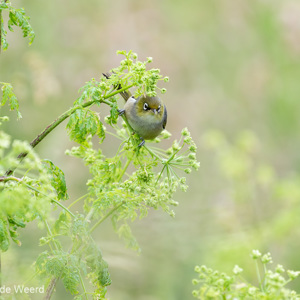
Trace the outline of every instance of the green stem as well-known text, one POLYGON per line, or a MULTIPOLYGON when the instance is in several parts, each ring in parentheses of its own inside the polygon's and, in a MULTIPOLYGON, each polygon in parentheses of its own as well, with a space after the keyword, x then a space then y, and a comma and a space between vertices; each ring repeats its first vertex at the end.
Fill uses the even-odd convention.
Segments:
MULTIPOLYGON (((2 15, 2 10, 0 10, 0 53, 1 55, 2 45, 2 22, 3 24, 2 15)), ((1 264, 0 266, 1 268, 1 264)), ((1 292, 0 294, 1 296, 1 292)))
POLYGON ((94 208, 93 206, 87 215, 85 219, 86 222, 89 222, 92 217, 94 213, 94 208))
POLYGON ((90 233, 94 231, 98 225, 99 225, 103 222, 111 215, 119 208, 124 204, 124 201, 123 201, 109 211, 108 213, 97 222, 94 225, 90 230, 90 233))
POLYGON ((85 198, 86 196, 87 198, 88 193, 80 197, 73 202, 68 206, 68 209, 70 209, 70 208, 81 200, 85 198))
POLYGON ((133 159, 127 159, 126 163, 124 167, 124 168, 119 176, 119 178, 115 181, 118 182, 122 179, 122 178, 126 171, 132 160, 133 159))
POLYGON ((257 277, 258 277, 259 285, 262 291, 263 291, 263 287, 261 277, 259 268, 257 260, 255 260, 256 267, 257 277))
POLYGON ((144 147, 152 156, 156 158, 162 162, 163 161, 161 157, 160 157, 149 148, 145 145, 144 146, 144 147))
MULTIPOLYGON (((33 149, 36 145, 37 145, 52 131, 60 124, 65 120, 78 109, 81 108, 85 108, 90 106, 97 102, 104 103, 110 106, 112 106, 112 102, 105 100, 112 97, 117 94, 122 92, 134 86, 134 84, 130 85, 115 91, 109 94, 104 96, 103 98, 98 101, 97 100, 93 100, 86 102, 82 105, 73 107, 68 110, 61 115, 54 121, 43 130, 30 144, 33 149)), ((19 154, 18 159, 22 159, 27 156, 28 152, 24 152, 24 153, 19 154)), ((15 170, 11 169, 6 172, 6 176, 10 176, 14 171, 15 170)))
MULTIPOLYGON (((49 225, 47 221, 43 219, 45 225, 47 229, 48 235, 52 237, 52 235, 53 237, 52 232, 49 225)), ((54 246, 56 249, 57 251, 58 249, 58 247, 55 241, 53 241, 54 246)), ((51 247, 49 244, 51 251, 53 251, 51 248, 51 247)))
POLYGON ((46 194, 45 194, 33 187, 25 183, 24 184, 21 180, 19 181, 30 189, 48 198, 53 202, 59 206, 64 210, 69 213, 72 217, 75 217, 75 215, 66 207, 58 201, 50 197, 46 194))
POLYGON ((80 280, 84 293, 86 299, 88 300, 87 292, 85 286, 84 281, 83 283, 83 279, 80 272, 79 271, 79 276, 80 280))

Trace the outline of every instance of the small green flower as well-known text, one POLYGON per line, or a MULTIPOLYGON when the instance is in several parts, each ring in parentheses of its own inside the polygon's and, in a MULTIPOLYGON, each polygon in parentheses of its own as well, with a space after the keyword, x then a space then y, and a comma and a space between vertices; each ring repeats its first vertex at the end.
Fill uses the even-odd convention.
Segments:
POLYGON ((282 265, 279 264, 279 266, 278 264, 275 271, 278 273, 283 273, 285 271, 282 265))
POLYGON ((184 168, 184 172, 187 174, 190 174, 192 170, 190 168, 186 168, 185 170, 184 168))
POLYGON ((299 276, 300 275, 300 271, 296 271, 288 270, 287 273, 291 280, 293 280, 299 276))
POLYGON ((235 265, 233 269, 233 273, 236 275, 237 275, 243 272, 243 269, 241 268, 237 265, 235 265))
POLYGON ((262 263, 267 264, 268 263, 272 263, 272 258, 270 253, 266 253, 268 254, 264 254, 261 259, 262 261, 262 263))
POLYGON ((190 136, 190 132, 188 130, 186 126, 181 132, 181 135, 187 137, 185 136, 190 136))
POLYGON ((253 259, 257 259, 261 257, 262 254, 258 251, 260 250, 252 250, 251 256, 253 259))
POLYGON ((196 145, 191 145, 189 148, 190 152, 192 152, 196 153, 197 152, 197 148, 196 145))

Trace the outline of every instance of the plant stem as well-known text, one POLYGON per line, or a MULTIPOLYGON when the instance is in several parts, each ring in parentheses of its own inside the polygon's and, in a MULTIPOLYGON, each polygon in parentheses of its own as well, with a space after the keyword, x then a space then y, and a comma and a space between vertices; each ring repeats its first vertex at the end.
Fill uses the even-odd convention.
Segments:
POLYGON ((87 292, 85 286, 84 281, 83 283, 83 279, 80 272, 79 271, 79 276, 80 280, 84 293, 86 299, 88 300, 87 292))
POLYGON ((90 230, 90 233, 94 231, 98 225, 99 225, 104 221, 112 214, 120 207, 124 204, 124 201, 123 201, 109 211, 108 213, 97 222, 94 225, 90 230))
POLYGON ((263 287, 261 277, 259 268, 257 260, 255 260, 256 267, 257 277, 258 277, 259 285, 262 291, 263 291, 263 287))
POLYGON ((149 148, 145 145, 144 144, 144 148, 154 157, 161 161, 162 161, 162 158, 160 157, 149 148))
POLYGON ((119 179, 118 177, 117 182, 121 180, 126 171, 132 160, 133 159, 127 159, 126 163, 124 167, 124 168, 119 176, 119 179))
POLYGON ((77 199, 68 206, 68 210, 69 209, 78 202, 88 196, 88 194, 89 193, 85 194, 77 199))
POLYGON ((57 282, 59 278, 56 277, 52 278, 52 279, 49 285, 48 286, 47 291, 46 289, 46 294, 43 300, 50 300, 51 297, 57 282))
MULTIPOLYGON (((53 130, 60 124, 65 120, 78 109, 81 108, 85 108, 90 106, 97 102, 104 103, 110 106, 113 104, 111 102, 106 100, 107 99, 112 97, 117 94, 122 92, 134 86, 134 84, 125 87, 117 90, 107 95, 103 96, 103 98, 98 101, 99 100, 93 100, 86 102, 82 105, 73 107, 68 110, 61 115, 54 121, 43 130, 30 144, 33 149, 36 145, 37 145, 53 130)), ((27 152, 23 152, 18 155, 18 159, 22 160, 22 159, 26 157, 28 153, 27 152)), ((6 172, 6 176, 10 176, 14 171, 14 169, 10 169, 6 172)))
MULTIPOLYGON (((48 195, 41 192, 35 188, 25 183, 22 183, 30 189, 37 192, 38 193, 39 193, 44 196, 50 198, 50 200, 59 206, 64 210, 69 213, 72 217, 75 217, 75 215, 66 207, 58 201, 48 196, 48 195)), ((20 181, 21 183, 21 180, 20 181)))
MULTIPOLYGON (((2 272, 1 259, 1 253, 2 253, 0 250, 0 288, 2 285, 2 273, 1 270, 2 272)), ((1 296, 1 290, 0 292, 0 298, 1 296)))

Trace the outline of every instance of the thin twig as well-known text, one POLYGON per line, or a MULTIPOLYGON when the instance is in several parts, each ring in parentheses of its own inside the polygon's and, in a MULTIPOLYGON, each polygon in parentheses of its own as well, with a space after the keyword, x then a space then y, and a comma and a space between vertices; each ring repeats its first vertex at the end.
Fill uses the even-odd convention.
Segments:
POLYGON ((90 233, 94 231, 98 225, 99 225, 104 221, 112 214, 120 207, 124 204, 124 201, 123 201, 109 211, 106 215, 97 222, 94 225, 90 230, 90 233))
POLYGON ((43 300, 50 300, 51 297, 57 282, 59 278, 55 277, 56 278, 53 278, 47 288, 45 298, 44 296, 43 300))
MULTIPOLYGON (((113 104, 105 99, 107 99, 113 97, 113 96, 122 92, 134 86, 134 84, 130 85, 125 87, 117 90, 103 97, 100 101, 94 100, 89 101, 80 106, 76 106, 71 108, 64 113, 60 116, 43 130, 30 144, 32 148, 33 148, 39 144, 48 134, 66 119, 72 115, 77 109, 81 108, 85 108, 92 105, 97 102, 105 103, 106 104, 110 106, 113 104)), ((28 152, 23 152, 18 155, 18 158, 20 161, 28 155, 28 152)), ((9 176, 13 173, 15 169, 10 169, 6 172, 5 176, 9 176)))

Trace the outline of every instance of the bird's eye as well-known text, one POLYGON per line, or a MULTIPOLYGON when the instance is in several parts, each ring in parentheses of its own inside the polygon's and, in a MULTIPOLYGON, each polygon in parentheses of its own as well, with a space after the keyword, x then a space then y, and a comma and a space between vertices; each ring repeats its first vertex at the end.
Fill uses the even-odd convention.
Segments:
POLYGON ((157 109, 158 114, 159 113, 161 108, 161 105, 159 105, 157 109))
POLYGON ((148 103, 145 102, 143 108, 145 111, 149 110, 149 106, 148 103))

